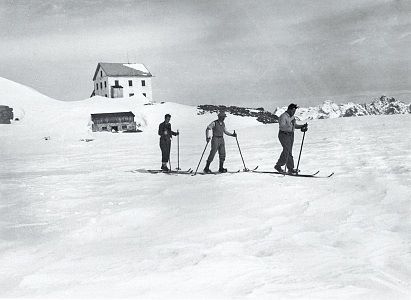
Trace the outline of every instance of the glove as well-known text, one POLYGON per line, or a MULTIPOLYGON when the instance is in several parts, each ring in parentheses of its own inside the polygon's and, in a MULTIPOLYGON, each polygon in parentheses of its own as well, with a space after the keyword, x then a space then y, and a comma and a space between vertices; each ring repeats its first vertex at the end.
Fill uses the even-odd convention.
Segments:
POLYGON ((177 131, 176 133, 177 137, 179 135, 179 131, 177 131))
POLYGON ((304 132, 306 132, 308 129, 308 124, 306 123, 301 127, 301 131, 304 132))
POLYGON ((234 133, 232 135, 233 137, 237 137, 237 134, 234 130, 234 133))
POLYGON ((207 143, 210 142, 211 138, 210 137, 206 137, 206 141, 207 143))

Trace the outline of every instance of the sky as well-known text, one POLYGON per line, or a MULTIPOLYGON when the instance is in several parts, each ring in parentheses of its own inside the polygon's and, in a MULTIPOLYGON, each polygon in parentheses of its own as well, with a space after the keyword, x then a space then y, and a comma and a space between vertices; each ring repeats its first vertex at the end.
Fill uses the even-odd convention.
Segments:
POLYGON ((411 2, 403 0, 388 1, 384 0, 308 1, 304 0, 216 1, 197 1, 190 0, 172 1, 114 1, 96 0, 74 1, 22 1, 0 0, 0 76, 29 86, 53 98, 66 101, 81 100, 89 97, 93 89, 92 78, 98 62, 132 62, 145 64, 153 75, 153 98, 157 101, 171 101, 186 104, 220 104, 270 108, 296 102, 301 105, 320 104, 325 98, 344 101, 359 95, 381 96, 411 95, 410 65, 411 59, 411 2))

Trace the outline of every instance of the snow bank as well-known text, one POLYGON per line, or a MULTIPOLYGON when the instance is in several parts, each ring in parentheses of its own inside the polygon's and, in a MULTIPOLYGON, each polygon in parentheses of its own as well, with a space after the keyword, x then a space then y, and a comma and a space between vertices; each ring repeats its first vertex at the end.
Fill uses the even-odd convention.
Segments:
MULTIPOLYGON (((305 173, 321 169, 320 173, 337 172, 331 179, 311 179, 248 173, 199 176, 158 174, 154 175, 135 172, 138 168, 159 168, 161 158, 156 130, 165 113, 171 113, 173 129, 180 129, 180 165, 183 169, 196 167, 204 147, 205 126, 215 117, 198 115, 195 108, 174 103, 147 105, 138 99, 122 100, 95 98, 77 102, 65 103, 48 98, 24 87, 2 80, 0 90, 8 89, 6 102, 3 93, 1 104, 20 104, 27 115, 23 122, 0 126, 0 297, 46 298, 140 298, 195 299, 200 298, 309 299, 409 299, 411 295, 411 201, 410 141, 408 129, 411 125, 410 115, 372 116, 311 121, 305 140, 300 167, 305 173), (132 110, 145 127, 143 133, 133 134, 91 133, 87 127, 89 113, 132 110), (93 141, 86 143, 79 139, 88 133, 93 141), (40 138, 47 133, 51 134, 50 141, 40 138)), ((248 167, 259 165, 260 169, 271 170, 281 150, 277 138, 278 124, 264 125, 251 118, 230 116, 226 119, 228 130, 236 129, 243 156, 248 167)), ((243 167, 235 139, 226 136, 227 166, 232 171, 243 167)), ((175 138, 172 143, 171 164, 177 166, 177 145, 175 138)), ((296 159, 302 135, 296 131, 295 152, 296 159)), ((218 163, 216 159, 210 167, 215 170, 218 163)))

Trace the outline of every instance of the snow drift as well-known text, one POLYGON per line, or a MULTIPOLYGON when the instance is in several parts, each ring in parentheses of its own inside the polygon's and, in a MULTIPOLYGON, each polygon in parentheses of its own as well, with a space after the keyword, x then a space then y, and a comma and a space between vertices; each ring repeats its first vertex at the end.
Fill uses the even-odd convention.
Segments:
MULTIPOLYGON (((134 173, 136 168, 158 168, 160 164, 157 129, 165 113, 171 113, 173 130, 180 129, 180 167, 195 168, 205 144, 205 128, 216 116, 198 115, 196 108, 172 103, 148 105, 142 98, 120 99, 94 98, 76 102, 64 103, 44 96, 31 89, 0 78, 0 104, 17 107, 25 114, 22 120, 9 125, 0 125, 0 297, 77 298, 239 298, 268 299, 278 298, 343 299, 409 299, 411 284, 411 231, 410 167, 411 151, 409 135, 410 115, 370 116, 309 121, 300 167, 305 173, 319 169, 322 173, 337 172, 331 179, 307 179, 250 173, 198 176, 134 173), (141 134, 92 133, 88 125, 91 112, 133 111, 144 130, 141 134)), ((246 165, 271 170, 281 150, 277 138, 277 124, 263 125, 253 119, 229 115, 226 121, 229 130, 236 129, 246 165)), ((232 170, 242 168, 242 163, 235 140, 226 136, 227 157, 226 166, 232 170)), ((172 144, 171 164, 176 167, 176 140, 172 144)), ((296 132, 295 154, 299 149, 302 133, 296 132)), ((210 168, 217 168, 215 160, 210 168)))

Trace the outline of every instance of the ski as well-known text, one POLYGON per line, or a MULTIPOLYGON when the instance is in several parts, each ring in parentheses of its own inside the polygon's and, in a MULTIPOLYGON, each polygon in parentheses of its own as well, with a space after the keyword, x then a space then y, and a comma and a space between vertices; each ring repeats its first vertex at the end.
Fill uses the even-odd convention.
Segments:
POLYGON ((212 175, 227 174, 234 174, 239 173, 242 171, 240 170, 236 170, 238 171, 234 171, 220 172, 213 172, 209 173, 201 172, 197 172, 197 174, 202 175, 212 175))
POLYGON ((247 169, 243 169, 242 172, 253 172, 257 170, 259 166, 256 166, 256 167, 252 169, 248 169, 247 167, 247 169))
MULTIPOLYGON (((242 170, 240 169, 236 171, 230 171, 221 173, 217 171, 217 172, 206 173, 204 172, 197 172, 197 174, 202 175, 211 175, 226 174, 234 174, 248 172, 252 172, 257 170, 258 166, 256 166, 256 167, 250 170, 251 169, 244 169, 242 170)), ((193 176, 196 174, 192 174, 193 176)))
POLYGON ((275 174, 287 176, 299 177, 303 177, 320 178, 329 178, 333 176, 334 174, 334 172, 326 176, 319 176, 317 175, 320 171, 310 174, 299 174, 301 173, 294 174, 290 174, 285 172, 269 171, 254 171, 252 172, 258 173, 271 174, 275 174))
POLYGON ((168 174, 190 174, 194 171, 190 168, 187 170, 172 170, 166 171, 159 169, 139 169, 133 170, 130 172, 137 173, 142 173, 157 174, 161 173, 168 174))

